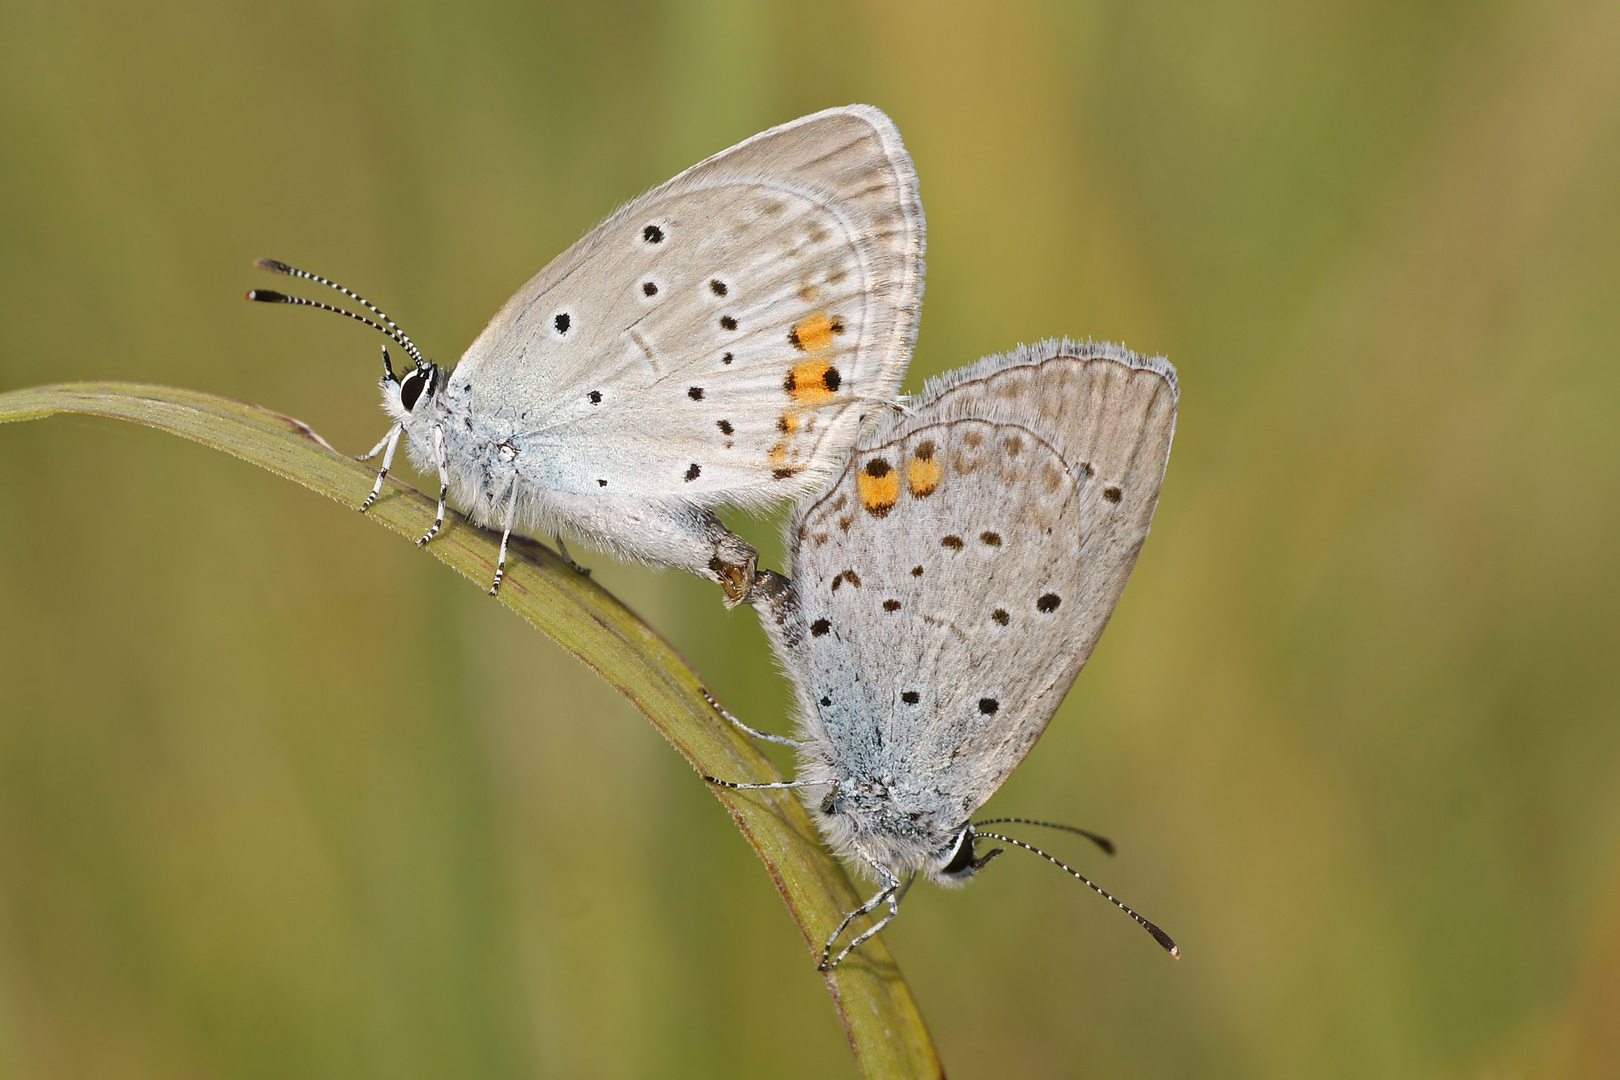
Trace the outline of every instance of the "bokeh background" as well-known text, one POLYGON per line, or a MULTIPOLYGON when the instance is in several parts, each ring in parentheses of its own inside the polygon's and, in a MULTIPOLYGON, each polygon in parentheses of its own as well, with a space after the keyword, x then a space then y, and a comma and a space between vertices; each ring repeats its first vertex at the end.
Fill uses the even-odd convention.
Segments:
MULTIPOLYGON (((0 0, 0 390, 81 377, 146 380, 212 390, 294 414, 353 452, 380 435, 373 334, 325 315, 244 305, 261 254, 330 273, 380 303, 440 360, 453 359, 514 288, 619 202, 755 130, 834 103, 873 102, 896 118, 919 168, 930 239, 921 335, 907 382, 1046 335, 1095 336, 1170 356, 1183 378, 1182 419, 1154 531, 1109 632, 1045 738, 989 809, 1083 823, 1117 839, 1116 859, 1052 841, 1184 943, 1180 964, 1072 880, 1014 853, 961 893, 916 888, 888 936, 955 1077, 1616 1077, 1620 1065, 1620 1, 903 3, 160 3, 0 0)), ((0 428, 0 1077, 840 1077, 854 1072, 819 978, 760 866, 696 776, 625 702, 477 588, 356 514, 218 453, 115 422, 60 418, 0 428)), ((724 613, 712 586, 580 553, 751 722, 782 729, 787 698, 751 612, 724 613)), ((773 520, 738 523, 779 566, 773 520)))

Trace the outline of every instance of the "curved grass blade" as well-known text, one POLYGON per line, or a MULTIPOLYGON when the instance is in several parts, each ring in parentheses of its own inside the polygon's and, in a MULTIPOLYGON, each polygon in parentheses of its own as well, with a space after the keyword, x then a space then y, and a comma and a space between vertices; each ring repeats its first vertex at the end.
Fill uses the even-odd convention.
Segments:
MULTIPOLYGON (((499 599, 586 664, 633 702, 698 773, 761 783, 782 779, 773 764, 705 702, 699 677, 664 639, 610 594, 543 545, 514 537, 499 599)), ((262 408, 202 392, 142 384, 102 382, 49 385, 0 394, 0 423, 71 413, 126 420, 179 435, 251 462, 351 507, 358 507, 374 480, 373 468, 335 451, 302 422, 262 408)), ((860 899, 840 866, 826 854, 803 807, 793 793, 777 791, 732 792, 711 788, 763 862, 805 939, 811 962, 818 960, 823 937, 860 899)), ((862 1074, 870 1080, 943 1076, 941 1067, 913 997, 881 940, 876 938, 824 977, 862 1074)), ((492 578, 499 539, 452 513, 442 534, 425 549, 482 588, 492 578)), ((434 518, 434 500, 392 478, 367 516, 411 540, 434 518)))

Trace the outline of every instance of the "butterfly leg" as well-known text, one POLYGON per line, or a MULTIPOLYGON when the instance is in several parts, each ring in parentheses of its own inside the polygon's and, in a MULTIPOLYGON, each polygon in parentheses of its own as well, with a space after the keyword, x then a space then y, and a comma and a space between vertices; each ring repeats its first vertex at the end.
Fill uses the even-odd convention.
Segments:
POLYGON ((724 781, 704 774, 703 779, 712 785, 734 790, 783 790, 832 784, 837 781, 819 779, 753 783, 724 781))
POLYGON ((512 530, 517 502, 517 482, 515 476, 511 482, 507 508, 503 524, 503 533, 493 582, 488 592, 492 597, 497 595, 503 578, 509 538, 512 530))
POLYGON ((554 540, 557 550, 571 569, 586 577, 590 576, 591 570, 578 564, 571 556, 560 533, 554 533, 554 540))
POLYGON ((883 929, 898 913, 898 897, 903 883, 885 868, 868 859, 868 863, 874 867, 884 881, 884 887, 858 908, 846 915, 824 944, 822 960, 817 970, 825 971, 835 967, 864 942, 883 929), (831 950, 838 938, 851 923, 885 903, 888 907, 888 913, 854 938, 835 956, 831 956, 831 950))
POLYGON ((702 689, 702 693, 711 706, 725 719, 749 736, 758 739, 801 749, 805 744, 800 741, 760 731, 748 726, 722 706, 706 689, 702 689))
POLYGON ((434 429, 434 456, 438 471, 440 483, 435 521, 429 531, 416 541, 418 547, 424 546, 440 532, 445 516, 448 487, 448 478, 446 458, 444 447, 444 435, 442 426, 435 424, 434 429))
POLYGON ((401 423, 396 422, 379 442, 365 455, 356 458, 360 461, 366 461, 375 457, 379 452, 383 452, 383 462, 370 492, 359 508, 360 512, 365 513, 379 496, 383 484, 388 474, 403 428, 401 423))

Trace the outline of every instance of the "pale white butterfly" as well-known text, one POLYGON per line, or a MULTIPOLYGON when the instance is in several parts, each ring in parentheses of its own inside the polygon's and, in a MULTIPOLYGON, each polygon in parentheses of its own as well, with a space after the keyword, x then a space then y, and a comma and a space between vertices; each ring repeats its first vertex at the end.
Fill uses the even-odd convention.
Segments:
POLYGON ((842 473, 823 493, 800 502, 790 524, 791 580, 765 571, 752 601, 795 688, 800 739, 783 741, 800 748, 800 777, 780 784, 724 786, 806 788, 813 817, 837 853, 876 877, 881 888, 828 936, 821 966, 834 965, 894 916, 906 883, 918 873, 943 885, 961 884, 1001 851, 975 852, 975 839, 985 836, 1034 851, 1078 877, 1130 914, 1175 956, 1169 936, 1043 850, 982 827, 1014 818, 971 821, 1045 729, 1105 627, 1149 530, 1174 432, 1178 390, 1173 367, 1115 346, 1052 341, 987 358, 929 382, 918 396, 861 440, 842 473), (831 949, 852 921, 886 904, 888 912, 834 956, 831 949))
POLYGON ((403 346, 416 366, 398 379, 384 353, 383 400, 394 425, 368 456, 384 456, 367 508, 378 495, 402 433, 414 463, 440 477, 439 515, 419 544, 438 534, 447 495, 476 522, 504 530, 492 592, 499 588, 510 531, 571 531, 623 557, 689 570, 720 583, 731 605, 745 598, 755 578, 755 550, 717 521, 716 506, 754 507, 814 490, 842 465, 866 415, 893 400, 914 340, 923 282, 924 221, 913 167, 891 120, 876 108, 857 105, 824 111, 768 130, 707 159, 621 208, 517 290, 448 374, 429 361, 383 312, 334 282, 267 259, 259 266, 337 287, 380 320, 268 290, 250 291, 249 299, 322 307, 368 323, 403 346))

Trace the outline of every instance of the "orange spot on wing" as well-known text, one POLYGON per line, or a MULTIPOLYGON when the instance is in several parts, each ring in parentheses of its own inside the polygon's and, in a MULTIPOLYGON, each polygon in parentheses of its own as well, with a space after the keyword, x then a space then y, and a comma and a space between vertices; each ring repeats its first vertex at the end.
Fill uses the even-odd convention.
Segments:
POLYGON ((784 388, 800 404, 818 404, 831 400, 835 395, 835 388, 840 383, 836 370, 827 359, 808 359, 799 362, 793 366, 784 382, 784 388))
POLYGON ((942 468, 937 458, 914 456, 907 462, 907 477, 909 489, 913 496, 922 497, 930 495, 937 485, 942 474, 942 468))
POLYGON ((857 489, 864 508, 877 517, 885 516, 897 501, 899 490, 899 477, 882 458, 873 458, 857 474, 857 489))
POLYGON ((842 316, 819 312, 797 321, 787 332, 787 340, 794 349, 808 355, 791 367, 784 381, 784 389, 801 405, 818 405, 833 400, 843 381, 842 373, 833 364, 831 357, 836 354, 834 337, 845 332, 845 322, 842 316))
POLYGON ((814 352, 824 349, 831 344, 834 331, 834 320, 823 312, 806 317, 793 325, 789 332, 789 340, 797 348, 803 351, 814 352))

